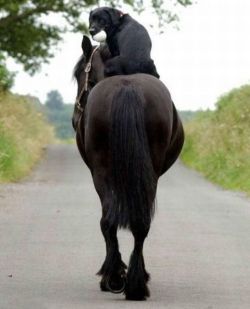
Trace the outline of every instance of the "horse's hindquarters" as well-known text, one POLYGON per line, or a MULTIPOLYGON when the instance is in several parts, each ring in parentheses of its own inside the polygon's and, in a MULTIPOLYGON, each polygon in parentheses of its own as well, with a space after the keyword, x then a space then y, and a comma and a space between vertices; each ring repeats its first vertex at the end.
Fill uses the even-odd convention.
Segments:
POLYGON ((149 75, 141 74, 136 74, 129 76, 117 76, 105 79, 96 86, 89 97, 86 108, 85 123, 85 145, 86 155, 92 166, 101 165, 106 168, 111 168, 110 140, 112 100, 117 90, 121 89, 125 85, 132 84, 134 89, 142 93, 144 98, 141 102, 144 112, 144 120, 149 147, 153 166, 158 177, 171 166, 177 158, 182 148, 184 137, 182 125, 172 101, 170 94, 164 84, 157 79, 149 75))

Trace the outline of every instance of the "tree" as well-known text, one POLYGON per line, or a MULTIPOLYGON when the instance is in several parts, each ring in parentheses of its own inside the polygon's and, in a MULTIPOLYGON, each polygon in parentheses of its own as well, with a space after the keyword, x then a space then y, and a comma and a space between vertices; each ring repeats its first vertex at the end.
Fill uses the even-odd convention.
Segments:
POLYGON ((45 107, 44 111, 46 116, 49 121, 53 126, 55 130, 55 134, 57 138, 62 139, 70 139, 74 137, 74 131, 71 124, 71 120, 73 112, 73 108, 74 108, 72 104, 64 104, 61 94, 56 90, 51 90, 47 95, 47 99, 45 103, 45 107))
MULTIPOLYGON (((24 65, 24 69, 30 73, 34 73, 38 70, 42 63, 47 62, 53 55, 53 48, 62 38, 64 31, 76 31, 87 32, 86 23, 82 22, 81 13, 86 11, 90 8, 99 4, 99 0, 7 0, 0 0, 0 51, 13 58, 24 65), (62 17, 62 21, 61 25, 48 23, 45 17, 49 14, 56 14, 62 17)), ((151 6, 158 16, 161 24, 165 22, 170 22, 176 19, 176 15, 165 8, 164 0, 151 0, 151 6)), ((123 0, 123 4, 131 5, 136 10, 140 12, 145 8, 146 0, 123 0)), ((165 0, 185 7, 191 5, 194 0, 165 0)), ((118 0, 105 0, 106 5, 119 7, 122 3, 118 0)))
POLYGON ((45 103, 46 107, 51 110, 58 110, 62 109, 64 104, 61 94, 56 90, 51 90, 47 95, 47 99, 45 103))

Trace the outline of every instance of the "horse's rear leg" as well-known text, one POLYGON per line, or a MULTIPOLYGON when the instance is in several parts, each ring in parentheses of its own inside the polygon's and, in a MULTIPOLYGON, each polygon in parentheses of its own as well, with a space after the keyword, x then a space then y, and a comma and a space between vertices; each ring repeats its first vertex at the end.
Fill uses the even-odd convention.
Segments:
POLYGON ((150 296, 149 290, 147 286, 147 281, 148 283, 150 277, 145 268, 143 253, 143 247, 144 241, 149 231, 149 227, 146 227, 141 221, 137 225, 131 226, 131 230, 133 234, 134 238, 134 249, 131 255, 130 260, 127 276, 127 281, 125 291, 126 299, 131 300, 144 300, 150 296))
POLYGON ((106 257, 104 262, 101 268, 97 274, 102 276, 100 287, 102 291, 111 291, 117 293, 122 292, 125 286, 126 266, 121 259, 121 255, 119 251, 119 246, 117 238, 117 233, 118 221, 113 211, 114 217, 109 216, 110 211, 114 210, 115 205, 113 203, 112 193, 108 186, 107 179, 102 178, 99 173, 99 175, 94 177, 94 183, 97 191, 101 200, 102 206, 102 217, 100 223, 101 228, 106 244, 106 257))
POLYGON ((101 290, 105 291, 110 290, 110 291, 118 293, 123 291, 125 286, 125 278, 126 274, 125 270, 127 267, 122 261, 117 238, 117 223, 111 223, 106 217, 106 213, 108 206, 109 208, 109 203, 103 203, 103 213, 102 218, 100 223, 102 232, 106 243, 106 257, 104 262, 98 274, 102 276, 102 279, 100 283, 101 290))

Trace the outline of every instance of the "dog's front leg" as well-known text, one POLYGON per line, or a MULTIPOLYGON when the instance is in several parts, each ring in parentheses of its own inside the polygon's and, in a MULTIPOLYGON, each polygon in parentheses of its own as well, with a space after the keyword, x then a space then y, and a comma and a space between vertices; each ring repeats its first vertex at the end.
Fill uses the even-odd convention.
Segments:
POLYGON ((117 56, 115 57, 110 59, 106 61, 105 65, 104 74, 107 78, 108 76, 123 75, 124 73, 124 69, 123 60, 121 56, 117 56))

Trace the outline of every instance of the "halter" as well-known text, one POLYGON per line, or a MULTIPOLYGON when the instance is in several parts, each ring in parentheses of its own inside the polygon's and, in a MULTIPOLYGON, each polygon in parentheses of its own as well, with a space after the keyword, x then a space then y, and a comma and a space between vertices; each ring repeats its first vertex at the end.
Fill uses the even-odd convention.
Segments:
POLYGON ((89 75, 90 72, 92 67, 92 63, 93 57, 96 51, 98 50, 99 46, 96 46, 92 52, 92 53, 86 66, 84 72, 85 70, 86 75, 85 77, 84 86, 81 90, 79 94, 76 99, 75 104, 79 111, 80 110, 82 112, 84 111, 83 107, 81 105, 80 101, 82 97, 83 94, 88 91, 89 75))

